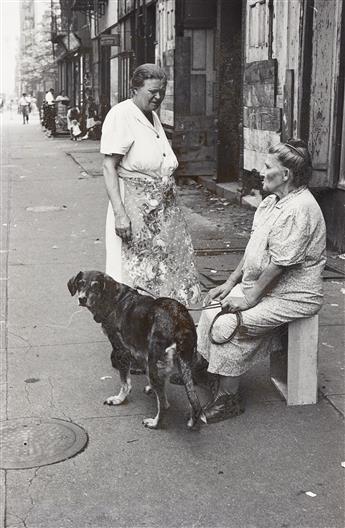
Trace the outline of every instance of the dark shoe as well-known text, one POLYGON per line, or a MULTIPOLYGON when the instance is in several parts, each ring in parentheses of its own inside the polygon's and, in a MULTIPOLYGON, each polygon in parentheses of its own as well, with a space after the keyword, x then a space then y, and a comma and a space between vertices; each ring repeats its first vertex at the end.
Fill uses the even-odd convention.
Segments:
POLYGON ((204 408, 204 413, 206 417, 207 423, 216 423, 233 417, 238 416, 244 412, 244 407, 240 397, 238 393, 234 394, 222 394, 204 408))

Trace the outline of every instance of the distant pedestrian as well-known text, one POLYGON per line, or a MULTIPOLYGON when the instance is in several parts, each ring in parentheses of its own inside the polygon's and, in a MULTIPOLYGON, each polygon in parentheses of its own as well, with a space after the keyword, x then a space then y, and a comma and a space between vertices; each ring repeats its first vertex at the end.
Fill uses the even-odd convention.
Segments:
POLYGON ((32 112, 36 112, 37 108, 37 101, 36 97, 33 96, 33 92, 32 91, 29 95, 30 107, 29 111, 32 112))
POLYGON ((46 106, 45 110, 46 112, 45 126, 46 126, 48 132, 47 133, 48 137, 54 137, 56 132, 56 125, 55 118, 56 114, 55 103, 54 90, 52 87, 46 94, 45 98, 46 106))
POLYGON ((98 124, 97 106, 94 101, 93 96, 89 95, 83 109, 84 117, 85 115, 86 125, 86 134, 81 138, 84 140, 89 138, 90 133, 92 134, 93 129, 96 125, 97 122, 98 124))
POLYGON ((31 113, 32 107, 31 108, 32 102, 32 98, 31 94, 27 94, 26 97, 26 98, 28 102, 28 110, 29 114, 31 113))
POLYGON ((29 106, 30 104, 26 93, 23 93, 19 101, 19 108, 23 118, 23 125, 28 124, 29 122, 29 106))

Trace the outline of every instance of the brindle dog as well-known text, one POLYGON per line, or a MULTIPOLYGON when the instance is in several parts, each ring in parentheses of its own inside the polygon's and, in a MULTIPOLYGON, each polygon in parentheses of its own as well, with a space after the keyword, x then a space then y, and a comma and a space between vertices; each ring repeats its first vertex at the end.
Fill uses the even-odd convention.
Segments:
MULTIPOLYGON (((147 295, 142 295, 136 290, 124 284, 118 283, 109 276, 99 271, 81 271, 68 281, 68 288, 72 296, 78 294, 79 304, 89 309, 97 323, 100 323, 112 346, 111 360, 113 367, 119 371, 121 382, 121 389, 117 395, 109 397, 104 403, 108 405, 120 405, 125 401, 131 390, 130 368, 132 357, 146 367, 151 388, 156 395, 158 411, 156 417, 143 419, 143 424, 152 429, 158 428, 164 413, 169 407, 165 390, 167 376, 176 364, 182 377, 191 407, 191 416, 187 423, 188 428, 195 428, 204 415, 193 384, 191 368, 196 356, 197 337, 194 323, 188 311, 182 304, 171 298, 153 298, 147 295)), ((149 392, 150 387, 146 387, 145 392, 149 392)))

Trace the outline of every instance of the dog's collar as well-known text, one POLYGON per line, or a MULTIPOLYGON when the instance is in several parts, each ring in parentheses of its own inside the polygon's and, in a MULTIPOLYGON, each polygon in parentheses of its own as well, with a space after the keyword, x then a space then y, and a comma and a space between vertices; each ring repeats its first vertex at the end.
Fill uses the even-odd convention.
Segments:
MULTIPOLYGON (((116 311, 116 308, 115 308, 109 312, 104 318, 99 320, 97 317, 98 320, 95 319, 96 322, 100 322, 103 324, 107 324, 108 320, 112 314, 116 311)), ((117 301, 116 305, 122 304, 133 292, 132 291, 128 291, 117 301)))

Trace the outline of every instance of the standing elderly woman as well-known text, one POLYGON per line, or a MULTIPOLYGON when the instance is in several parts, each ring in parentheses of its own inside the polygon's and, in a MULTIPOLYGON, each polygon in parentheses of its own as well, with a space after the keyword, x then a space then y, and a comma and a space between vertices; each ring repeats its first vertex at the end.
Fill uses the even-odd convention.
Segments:
POLYGON ((325 262, 326 231, 323 215, 316 201, 307 187, 311 166, 310 156, 304 142, 292 139, 287 142, 271 147, 265 163, 263 189, 271 194, 259 205, 254 218, 252 233, 241 262, 225 283, 209 292, 205 300, 206 304, 212 301, 220 301, 222 307, 230 312, 217 318, 210 333, 211 322, 220 309, 203 311, 198 328, 198 349, 212 378, 216 380, 216 389, 212 403, 205 408, 208 422, 216 422, 240 414, 243 410, 238 391, 240 376, 267 354, 282 349, 277 328, 295 319, 312 316, 319 311, 322 303, 322 273, 325 262), (240 310, 242 320, 239 325, 236 314, 240 310), (225 342, 237 326, 237 330, 233 338, 225 342))
POLYGON ((164 71, 153 64, 144 64, 134 71, 132 82, 133 97, 114 106, 107 115, 102 128, 101 151, 105 156, 104 163, 104 178, 110 202, 106 222, 106 272, 116 280, 135 287, 140 286, 159 296, 170 296, 188 305, 199 300, 200 292, 197 271, 194 263, 192 242, 183 216, 176 203, 176 187, 173 174, 178 164, 156 112, 165 97, 167 79, 164 71))

